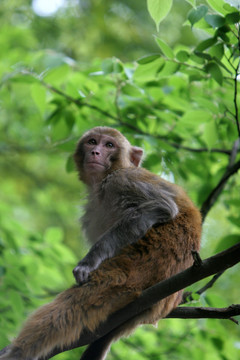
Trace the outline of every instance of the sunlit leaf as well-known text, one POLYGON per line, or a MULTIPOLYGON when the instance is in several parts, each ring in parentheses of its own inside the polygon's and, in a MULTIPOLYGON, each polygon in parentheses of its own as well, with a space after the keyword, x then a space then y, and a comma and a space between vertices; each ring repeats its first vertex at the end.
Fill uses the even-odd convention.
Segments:
POLYGON ((47 72, 44 78, 44 81, 53 85, 57 85, 60 83, 62 83, 69 73, 70 69, 68 65, 65 64, 65 65, 60 66, 47 71, 47 72))
POLYGON ((225 3, 226 5, 226 1, 224 0, 207 0, 207 2, 212 8, 212 9, 221 14, 226 14, 226 10, 224 8, 225 3))
POLYGON ((124 94, 134 97, 137 97, 142 96, 144 92, 138 87, 131 84, 125 84, 127 85, 123 86, 122 91, 124 94))
POLYGON ((165 42, 158 37, 156 36, 154 36, 156 42, 163 53, 167 58, 173 59, 174 57, 174 53, 172 49, 165 43, 167 42, 165 42))
POLYGON ((63 238, 63 230, 59 227, 50 227, 45 230, 44 239, 45 239, 47 243, 53 243, 61 242, 63 238))
POLYGON ((197 5, 196 4, 196 0, 185 0, 193 6, 197 5))
POLYGON ((165 64, 165 62, 163 58, 158 58, 158 59, 150 63, 142 65, 138 65, 138 66, 134 73, 133 78, 137 81, 148 81, 155 80, 156 78, 156 74, 157 74, 159 70, 163 68, 165 64))
POLYGON ((179 60, 181 62, 186 62, 189 58, 189 53, 186 51, 183 50, 179 51, 176 55, 177 60, 179 60))
POLYGON ((159 25, 162 20, 166 17, 170 10, 172 6, 172 0, 147 0, 147 5, 148 11, 155 23, 157 28, 158 31, 159 29, 159 25))
POLYGON ((167 62, 164 67, 160 68, 158 72, 158 77, 162 78, 163 77, 167 77, 177 72, 177 71, 180 67, 180 64, 179 64, 175 62, 167 62))
POLYGON ((221 43, 220 43, 215 46, 214 46, 209 49, 209 53, 212 57, 216 57, 217 59, 221 60, 222 56, 223 58, 224 52, 224 45, 221 43))
POLYGON ((214 120, 212 120, 207 123, 206 123, 204 127, 204 131, 202 137, 201 137, 204 141, 209 149, 210 149, 216 144, 218 137, 217 131, 216 124, 214 120))
POLYGON ((45 88, 40 84, 33 84, 31 87, 31 94, 33 99, 41 114, 43 114, 45 110, 46 106, 46 88, 45 88))

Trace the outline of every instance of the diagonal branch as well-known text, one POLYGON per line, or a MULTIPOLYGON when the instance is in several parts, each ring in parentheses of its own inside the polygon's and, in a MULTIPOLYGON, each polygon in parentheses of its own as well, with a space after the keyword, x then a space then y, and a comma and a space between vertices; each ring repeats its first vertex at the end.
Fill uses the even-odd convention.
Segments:
POLYGON ((216 201, 226 184, 228 180, 233 174, 237 173, 240 168, 240 160, 233 165, 228 167, 224 173, 216 187, 211 192, 208 197, 202 205, 201 210, 203 220, 203 222, 207 214, 216 201))

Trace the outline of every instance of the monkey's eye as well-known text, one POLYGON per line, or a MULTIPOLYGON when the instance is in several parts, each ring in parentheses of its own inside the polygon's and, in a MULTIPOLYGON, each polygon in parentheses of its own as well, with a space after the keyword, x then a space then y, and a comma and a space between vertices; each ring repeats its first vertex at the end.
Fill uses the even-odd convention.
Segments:
POLYGON ((88 144, 92 145, 96 145, 97 143, 95 139, 93 138, 92 138, 88 140, 88 144))
POLYGON ((106 147, 113 148, 114 146, 115 145, 111 142, 107 142, 106 145, 106 147))

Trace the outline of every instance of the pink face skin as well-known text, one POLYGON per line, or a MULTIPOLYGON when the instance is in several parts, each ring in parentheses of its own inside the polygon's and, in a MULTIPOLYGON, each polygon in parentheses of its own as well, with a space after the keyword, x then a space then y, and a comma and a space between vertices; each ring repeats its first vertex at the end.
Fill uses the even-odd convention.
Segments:
POLYGON ((102 179, 107 170, 111 167, 111 157, 117 153, 119 148, 115 139, 109 135, 99 134, 92 135, 85 139, 84 144, 84 154, 85 152, 84 161, 84 167, 85 173, 89 174, 89 183, 92 184, 102 179))

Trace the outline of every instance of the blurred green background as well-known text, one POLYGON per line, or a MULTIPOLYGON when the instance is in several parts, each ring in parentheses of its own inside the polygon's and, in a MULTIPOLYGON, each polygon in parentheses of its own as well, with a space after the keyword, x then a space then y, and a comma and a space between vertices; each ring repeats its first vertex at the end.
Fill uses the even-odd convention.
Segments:
MULTIPOLYGON (((229 165, 229 153, 210 151, 214 149, 230 150, 238 137, 234 99, 235 74, 231 66, 236 67, 239 60, 238 43, 239 18, 230 21, 226 14, 239 13, 238 8, 231 8, 227 1, 192 1, 174 0, 170 13, 161 23, 158 31, 148 12, 146 1, 61 0, 54 10, 45 7, 40 11, 38 1, 16 0, 0 0, 0 69, 1 81, 0 104, 0 291, 0 347, 6 346, 16 334, 27 315, 41 304, 45 303, 59 292, 73 284, 72 269, 88 248, 78 221, 83 211, 86 189, 78 180, 73 164, 72 155, 78 138, 85 130, 97 125, 113 126, 121 130, 133 144, 143 147, 146 154, 145 167, 183 186, 200 208, 229 165), (203 5, 202 10, 225 18, 230 29, 223 32, 223 25, 202 19, 192 28, 188 13, 203 5), (217 40, 207 47, 197 45, 215 36, 217 40), (166 49, 153 35, 168 44, 166 49), (139 60, 150 54, 157 57, 139 60), (199 152, 191 151, 196 148, 205 150, 199 152)), ((198 359, 225 360, 240 359, 239 327, 227 320, 176 320, 161 320, 157 330, 149 326, 138 329, 135 335, 114 345, 108 359, 198 359)), ((240 241, 239 189, 239 176, 233 175, 208 215, 204 224, 201 257, 207 257, 240 241)), ((239 302, 239 266, 225 272, 211 290, 197 299, 193 305, 222 307, 239 302)), ((83 349, 58 355, 57 359, 78 359, 83 349)), ((190 290, 198 290, 201 285, 196 283, 190 290)))

